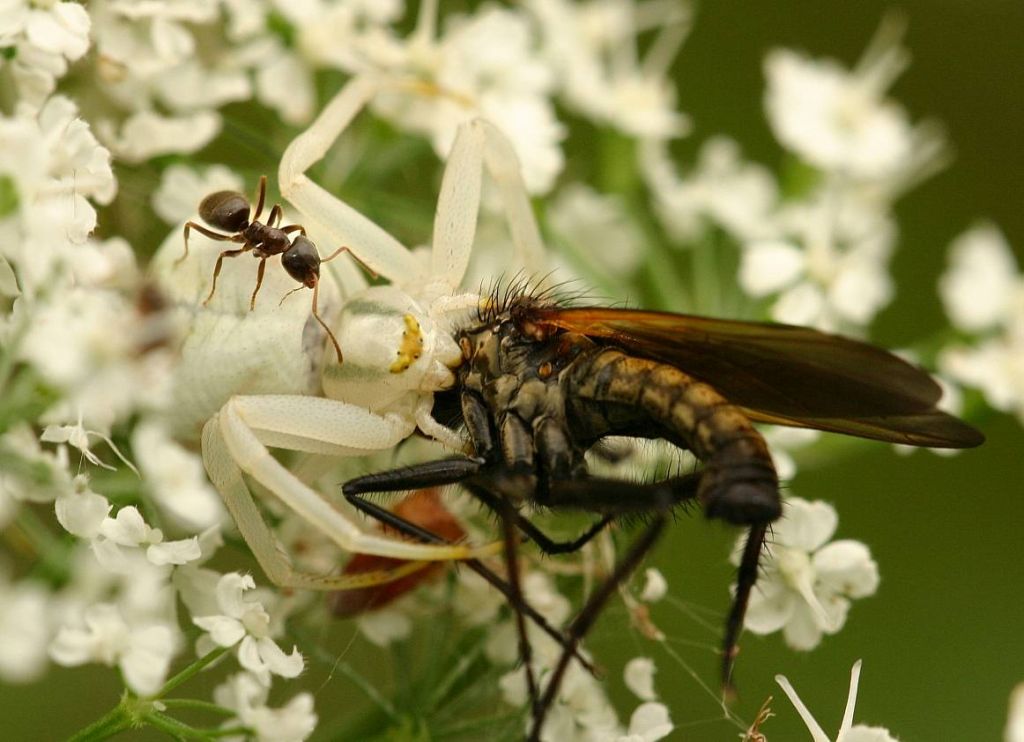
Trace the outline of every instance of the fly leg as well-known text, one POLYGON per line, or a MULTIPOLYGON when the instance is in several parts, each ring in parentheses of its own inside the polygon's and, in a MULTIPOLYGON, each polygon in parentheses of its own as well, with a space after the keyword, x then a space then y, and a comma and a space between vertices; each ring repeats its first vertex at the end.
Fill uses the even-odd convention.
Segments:
MULTIPOLYGON (((343 485, 343 495, 356 509, 403 534, 427 543, 448 543, 442 537, 364 498, 364 493, 396 491, 459 483, 480 469, 480 460, 453 458, 406 467, 353 479, 343 485)), ((519 615, 524 615, 573 656, 592 674, 597 674, 594 666, 574 648, 570 649, 562 633, 551 625, 543 616, 523 600, 520 592, 511 588, 511 580, 506 581, 478 560, 465 560, 464 564, 497 589, 509 602, 519 615)))
POLYGON ((564 650, 551 674, 543 694, 535 705, 532 724, 528 739, 532 742, 539 741, 545 718, 556 696, 563 677, 583 638, 592 626, 613 593, 633 572, 656 542, 667 522, 667 507, 663 507, 657 513, 653 520, 631 546, 628 552, 616 565, 612 573, 590 596, 581 610, 569 625, 566 631, 567 646, 564 650))

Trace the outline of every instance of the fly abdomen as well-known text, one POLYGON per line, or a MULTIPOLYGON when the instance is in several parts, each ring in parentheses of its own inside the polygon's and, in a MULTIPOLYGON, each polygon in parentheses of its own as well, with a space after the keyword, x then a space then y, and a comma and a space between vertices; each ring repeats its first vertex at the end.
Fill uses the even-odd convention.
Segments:
POLYGON ((675 367, 647 359, 632 357, 613 349, 604 349, 586 362, 586 367, 575 379, 578 394, 598 402, 631 406, 682 441, 705 464, 697 494, 708 516, 743 524, 769 522, 781 514, 777 476, 764 440, 741 410, 730 403, 710 385, 697 380, 675 367))

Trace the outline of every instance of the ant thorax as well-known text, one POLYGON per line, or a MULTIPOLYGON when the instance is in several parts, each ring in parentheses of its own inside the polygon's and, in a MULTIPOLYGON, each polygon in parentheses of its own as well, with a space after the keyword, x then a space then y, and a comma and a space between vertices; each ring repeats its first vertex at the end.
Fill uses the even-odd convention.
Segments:
POLYGON ((370 288, 353 297, 343 306, 338 323, 338 338, 345 351, 345 361, 340 366, 325 359, 323 378, 324 391, 330 396, 342 398, 375 411, 387 411, 425 392, 433 392, 451 387, 455 381, 452 369, 461 364, 462 357, 444 317, 435 317, 409 294, 393 286, 380 286, 370 288))

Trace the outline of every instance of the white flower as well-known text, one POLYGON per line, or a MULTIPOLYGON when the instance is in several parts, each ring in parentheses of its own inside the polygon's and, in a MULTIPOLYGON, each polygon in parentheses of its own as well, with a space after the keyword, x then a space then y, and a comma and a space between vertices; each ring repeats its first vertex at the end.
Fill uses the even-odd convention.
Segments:
POLYGON ((74 2, 26 3, 15 1, 0 5, 0 40, 4 47, 15 50, 10 64, 20 100, 35 106, 41 105, 54 88, 56 79, 66 74, 69 62, 81 58, 89 48, 90 18, 87 9, 74 2))
POLYGON ((73 490, 56 498, 55 503, 56 517, 61 526, 70 533, 81 538, 91 539, 97 536, 111 508, 107 498, 92 491, 88 486, 88 477, 79 474, 73 481, 73 490))
MULTIPOLYGON (((820 642, 823 634, 836 634, 845 622, 851 599, 869 596, 876 591, 879 583, 878 568, 865 545, 857 541, 843 540, 828 543, 839 523, 835 508, 824 502, 811 502, 791 497, 784 504, 783 517, 773 525, 766 554, 761 563, 761 573, 751 597, 745 623, 746 628, 758 634, 767 634, 782 629, 788 646, 800 650, 811 650, 820 642)), ((745 538, 739 540, 731 561, 737 565, 745 538)))
POLYGON ((847 71, 837 62, 827 59, 812 59, 791 50, 780 49, 770 52, 764 62, 768 85, 764 104, 775 135, 782 144, 821 170, 844 173, 855 178, 881 180, 902 178, 922 165, 922 152, 934 150, 930 127, 912 128, 904 109, 884 98, 886 90, 906 66, 908 55, 898 44, 902 29, 892 22, 883 22, 878 33, 854 71, 847 71))
POLYGON ((41 585, 31 580, 23 580, 15 584, 8 584, 5 576, 0 570, 0 679, 9 683, 27 683, 39 679, 45 671, 47 663, 47 647, 50 641, 50 592, 41 585))
POLYGON ((12 118, 0 117, 0 140, 6 145, 0 149, 0 176, 13 186, 16 210, 11 213, 14 218, 0 219, 0 250, 15 271, 21 291, 31 300, 39 291, 51 291, 62 267, 70 262, 74 249, 83 245, 96 225, 96 213, 88 199, 107 204, 117 191, 110 164, 110 153, 99 145, 86 123, 79 118, 75 104, 63 96, 53 96, 38 110, 20 106, 12 118))
POLYGON ((211 110, 177 116, 165 116, 152 111, 140 111, 130 116, 118 129, 110 122, 100 122, 98 129, 111 149, 120 159, 130 163, 138 163, 160 155, 172 153, 190 154, 202 149, 220 132, 222 118, 211 110))
POLYGON ((643 601, 647 603, 659 602, 667 593, 668 587, 667 581, 661 572, 655 568, 647 568, 644 573, 645 577, 645 581, 639 597, 643 601))
POLYGON ((132 447, 143 475, 143 483, 155 503, 182 525, 193 530, 203 529, 223 523, 226 515, 222 500, 207 480, 200 457, 174 441, 167 430, 161 424, 151 421, 143 421, 136 426, 131 439, 132 447))
POLYGON ((245 599, 243 593, 256 587, 251 576, 229 573, 221 577, 215 590, 220 615, 199 616, 192 619, 195 624, 209 633, 208 638, 213 644, 223 647, 238 646, 238 659, 243 668, 252 673, 265 685, 269 686, 271 673, 288 678, 298 677, 304 667, 304 662, 297 648, 293 648, 291 655, 285 655, 270 636, 270 616, 258 601, 245 599))
POLYGON ((62 627, 50 646, 50 657, 60 665, 73 666, 94 662, 119 667, 130 689, 141 695, 154 694, 163 683, 176 646, 176 635, 170 626, 157 623, 134 626, 128 624, 117 607, 111 604, 102 603, 87 607, 77 625, 62 627))
POLYGON ((610 125, 633 137, 663 139, 684 135, 690 126, 687 117, 675 109, 675 89, 666 73, 689 29, 690 13, 685 3, 635 3, 630 0, 612 0, 608 2, 572 3, 562 0, 532 0, 525 5, 536 16, 544 35, 544 52, 558 77, 562 94, 570 106, 599 123, 610 125), (638 57, 637 36, 654 27, 660 31, 643 60, 638 57))
POLYGON ((827 330, 865 327, 892 298, 895 289, 887 268, 896 238, 896 224, 882 210, 882 205, 862 198, 858 192, 836 186, 815 192, 805 200, 785 205, 775 214, 776 235, 744 244, 738 283, 749 296, 762 297, 778 293, 771 311, 773 319, 786 323, 815 326, 827 330))
POLYGON ((679 241, 689 242, 699 240, 710 223, 720 226, 738 240, 745 241, 763 238, 776 233, 775 214, 779 200, 779 189, 773 174, 762 166, 742 159, 739 145, 728 137, 716 136, 707 140, 701 148, 695 167, 684 177, 677 173, 670 157, 666 141, 647 142, 642 145, 640 162, 643 174, 654 196, 657 214, 671 235, 679 241))
POLYGON ((654 687, 654 676, 656 669, 652 659, 645 657, 638 657, 628 661, 623 674, 625 685, 638 697, 644 701, 654 701, 657 697, 654 687))
POLYGON ((128 467, 138 475, 138 471, 121 453, 109 437, 97 431, 84 429, 81 415, 76 425, 47 425, 40 437, 41 441, 55 443, 66 443, 79 450, 91 464, 113 471, 117 468, 104 463, 91 451, 88 439, 90 435, 97 437, 107 444, 128 467))
POLYGON ((956 240, 951 248, 950 267, 940 281, 940 292, 953 325, 977 336, 973 344, 954 343, 941 352, 938 364, 943 372, 962 384, 980 389, 991 406, 1001 411, 1012 412, 1024 421, 1024 280, 1003 235, 992 225, 978 225, 956 240))
POLYGON ((548 218, 552 229, 575 258, 575 262, 584 271, 598 271, 608 279, 622 283, 639 266, 643 258, 644 238, 639 227, 631 218, 625 203, 618 196, 601 194, 583 183, 573 183, 560 191, 548 211, 548 218))
POLYGON ((198 206, 202 199, 214 192, 223 190, 240 192, 244 187, 244 180, 224 165, 213 165, 201 172, 187 165, 181 164, 173 164, 165 169, 161 175, 160 185, 154 193, 151 203, 155 212, 168 224, 176 225, 192 218, 197 214, 198 206))
POLYGON ((356 22, 351 11, 340 9, 328 14, 309 14, 300 27, 300 45, 309 57, 353 71, 375 71, 384 81, 401 82, 407 87, 373 99, 372 108, 404 130, 428 136, 439 156, 447 157, 459 123, 481 115, 496 125, 509 138, 521 164, 524 180, 531 193, 540 194, 550 191, 565 162, 560 145, 566 131, 556 117, 550 98, 554 85, 553 71, 534 54, 537 41, 528 19, 519 11, 486 5, 470 16, 449 16, 443 35, 436 38, 436 19, 432 13, 421 13, 416 30, 405 40, 399 40, 370 25, 350 50, 337 43, 337 37, 356 22))
POLYGON ((618 737, 617 742, 654 742, 665 737, 675 729, 671 721, 668 708, 664 704, 656 702, 647 702, 637 707, 631 716, 629 728, 626 735, 618 737))
POLYGON ((386 647, 394 642, 408 638, 412 632, 413 622, 411 618, 401 607, 389 606, 382 609, 370 611, 357 616, 356 621, 360 632, 373 644, 379 647, 386 647))
POLYGON ((105 518, 100 527, 100 537, 93 542, 93 549, 98 559, 104 566, 113 571, 122 571, 130 568, 130 563, 126 561, 121 547, 145 549, 146 556, 151 565, 162 566, 170 564, 179 565, 200 559, 201 553, 197 537, 181 540, 164 542, 161 529, 152 528, 146 523, 135 506, 120 508, 115 518, 105 518))
POLYGON ((35 433, 27 423, 17 422, 0 436, 0 446, 6 456, 24 466, 6 466, 0 469, 0 498, 10 501, 51 502, 60 497, 72 494, 75 490, 68 467, 67 449, 58 449, 56 454, 42 449, 35 433))
MULTIPOLYGON (((853 725, 853 721, 861 667, 861 661, 859 660, 853 664, 847 703, 842 721, 834 742, 898 742, 887 729, 862 725, 853 725)), ((803 703, 786 677, 781 675, 776 675, 775 679, 794 705, 808 729, 814 742, 833 742, 817 722, 803 703)))
POLYGON ((1024 286, 1011 248, 1002 232, 993 224, 982 223, 974 226, 955 239, 949 250, 949 268, 940 280, 939 291, 950 319, 956 327, 967 332, 978 332, 993 328, 1007 321, 1014 306, 1014 301, 1024 290, 1024 286))
POLYGON ((313 710, 313 696, 309 693, 299 693, 286 705, 277 709, 267 707, 268 688, 248 673, 236 673, 214 690, 214 700, 218 705, 234 710, 240 723, 253 731, 260 742, 298 742, 309 737, 316 727, 317 717, 313 710))
POLYGON ((1004 742, 1024 742, 1024 683, 1017 685, 1011 693, 1007 724, 1004 733, 1004 742))

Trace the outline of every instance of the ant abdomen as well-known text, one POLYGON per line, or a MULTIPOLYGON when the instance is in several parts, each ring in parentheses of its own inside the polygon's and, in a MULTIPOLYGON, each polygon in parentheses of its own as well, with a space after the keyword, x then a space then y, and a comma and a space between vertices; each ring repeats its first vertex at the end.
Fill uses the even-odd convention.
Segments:
POLYGON ((219 191, 204 197, 199 206, 199 215, 207 223, 214 227, 231 232, 240 232, 248 225, 251 205, 248 200, 243 194, 232 191, 219 191))

